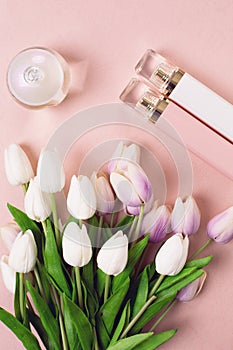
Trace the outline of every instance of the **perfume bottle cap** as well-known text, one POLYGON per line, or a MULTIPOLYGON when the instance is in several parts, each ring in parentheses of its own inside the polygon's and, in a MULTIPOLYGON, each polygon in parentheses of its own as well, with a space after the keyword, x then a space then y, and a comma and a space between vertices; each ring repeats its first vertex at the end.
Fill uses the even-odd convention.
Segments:
POLYGON ((141 113, 152 122, 155 123, 166 108, 169 102, 167 100, 164 96, 151 90, 150 87, 143 82, 139 80, 134 78, 129 83, 123 91, 120 96, 120 98, 122 101, 141 113))
POLYGON ((137 64, 135 68, 136 73, 141 76, 153 83, 156 88, 162 93, 167 96, 171 93, 184 74, 184 73, 181 69, 170 62, 164 58, 164 57, 152 50, 147 50, 143 56, 137 64))

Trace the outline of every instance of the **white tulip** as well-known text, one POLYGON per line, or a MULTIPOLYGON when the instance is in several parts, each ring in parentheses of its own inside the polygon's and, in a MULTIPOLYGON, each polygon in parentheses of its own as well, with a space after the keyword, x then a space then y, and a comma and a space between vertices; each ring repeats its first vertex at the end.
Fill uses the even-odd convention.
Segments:
POLYGON ((183 237, 183 234, 178 233, 169 238, 163 245, 158 252, 155 259, 156 270, 159 274, 164 275, 168 275, 172 276, 177 274, 181 271, 185 264, 187 259, 188 254, 189 240, 188 236, 183 237))
POLYGON ((16 272, 23 273, 27 273, 33 270, 36 263, 37 255, 37 248, 35 240, 31 230, 27 230, 25 233, 21 232, 18 235, 15 240, 10 253, 9 258, 9 264, 16 272))
POLYGON ((17 236, 21 230, 19 226, 18 226, 16 222, 12 222, 0 228, 0 234, 3 242, 6 248, 10 251, 17 236))
POLYGON ((92 248, 90 239, 87 233, 86 226, 83 224, 81 229, 75 222, 70 222, 65 228, 63 237, 62 241, 63 257, 66 262, 70 265, 76 267, 82 267, 88 264, 91 259, 92 255, 92 248))
POLYGON ((65 175, 63 166, 61 160, 57 151, 56 150, 50 151, 52 150, 45 150, 41 152, 38 163, 37 172, 38 177, 40 186, 42 191, 48 193, 53 193, 60 192, 63 188, 65 184, 65 175))
POLYGON ((102 216, 103 215, 106 214, 114 212, 113 211, 115 202, 114 201, 114 194, 111 186, 106 175, 103 173, 98 174, 94 171, 91 178, 91 181, 95 190, 97 203, 96 204, 96 210, 100 212, 102 216))
POLYGON ((30 179, 34 177, 34 173, 30 162, 26 154, 20 146, 16 144, 11 144, 5 150, 4 156, 5 168, 6 175, 8 180, 11 185, 15 185, 16 186, 28 183, 30 179))
POLYGON ((2 275, 3 281, 8 291, 14 294, 15 293, 16 281, 16 273, 14 269, 9 266, 8 261, 8 256, 4 255, 5 256, 2 256, 0 263, 2 275))
POLYGON ((49 194, 41 191, 40 185, 37 177, 36 177, 30 181, 28 189, 25 195, 24 204, 25 210, 28 217, 36 221, 40 222, 44 221, 51 215, 52 209, 51 202, 51 198, 49 194))
POLYGON ((140 159, 140 148, 139 146, 135 144, 131 144, 128 146, 126 145, 121 141, 118 145, 115 151, 112 156, 112 158, 109 163, 108 168, 109 173, 110 173, 117 170, 126 170, 129 162, 135 163, 139 163, 140 159))
POLYGON ((110 239, 106 241, 99 251, 97 258, 97 262, 98 266, 105 274, 109 275, 113 275, 115 276, 121 273, 125 269, 128 259, 128 239, 126 235, 124 235, 122 231, 118 231, 117 233, 113 235, 110 239))
POLYGON ((81 175, 77 177, 74 175, 71 180, 71 183, 67 199, 67 207, 70 214, 77 219, 85 220, 93 216, 96 210, 96 195, 92 184, 89 178, 86 176, 81 175))

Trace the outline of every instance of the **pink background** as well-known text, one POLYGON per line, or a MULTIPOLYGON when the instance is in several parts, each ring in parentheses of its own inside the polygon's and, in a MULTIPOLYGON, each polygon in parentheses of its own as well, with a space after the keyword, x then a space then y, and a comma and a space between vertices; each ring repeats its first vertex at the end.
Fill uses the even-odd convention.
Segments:
MULTIPOLYGON (((165 55, 177 64, 213 89, 233 104, 232 86, 233 76, 232 62, 233 56, 233 23, 232 19, 233 5, 232 0, 208 0, 146 1, 120 0, 82 1, 76 0, 58 1, 0 0, 0 41, 2 45, 0 63, 0 81, 1 85, 0 100, 1 125, 0 134, 0 167, 2 176, 0 178, 0 225, 11 219, 6 209, 6 201, 22 207, 22 195, 20 189, 10 187, 4 175, 3 162, 3 149, 12 142, 21 144, 31 157, 35 167, 40 149, 45 145, 51 135, 60 124, 80 110, 94 105, 117 101, 120 92, 134 73, 133 67, 146 48, 152 48, 165 55), (70 96, 59 106, 38 111, 27 110, 13 101, 7 90, 5 80, 8 63, 15 54, 24 48, 37 45, 51 47, 63 54, 72 66, 73 80, 70 96)), ((179 330, 175 337, 160 349, 173 350, 183 349, 196 350, 229 350, 233 348, 232 308, 233 292, 232 286, 233 242, 225 246, 212 245, 206 252, 214 255, 214 261, 208 268, 208 278, 204 290, 197 299, 188 304, 179 304, 160 325, 159 330, 178 328, 179 330)), ((201 230, 193 239, 193 246, 199 246, 205 239, 205 226, 209 218, 233 203, 233 189, 232 182, 203 161, 192 155, 194 174, 194 192, 203 213, 201 230)), ((0 336, 1 348, 16 349, 22 348, 18 341, 4 326, 0 324, 0 336)), ((86 149, 97 140, 90 134, 81 139, 76 154, 77 168, 86 149)), ((114 137, 124 137, 144 143, 145 139, 140 135, 116 128, 108 133, 114 137)), ((12 297, 5 289, 1 280, 0 293, 0 305, 12 311, 12 297)), ((74 158, 68 157, 66 167, 70 177, 71 170, 75 172, 74 158)), ((1 253, 6 253, 5 247, 1 247, 1 253)), ((171 192, 170 200, 175 198, 171 192)))

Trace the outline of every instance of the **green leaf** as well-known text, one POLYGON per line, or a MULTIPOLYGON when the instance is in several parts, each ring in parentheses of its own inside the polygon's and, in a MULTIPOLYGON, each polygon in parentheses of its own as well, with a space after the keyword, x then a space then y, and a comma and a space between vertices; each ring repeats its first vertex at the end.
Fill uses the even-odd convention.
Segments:
POLYGON ((94 273, 93 258, 92 258, 89 263, 82 268, 82 278, 84 282, 88 289, 92 292, 94 291, 94 273))
POLYGON ((105 287, 105 279, 106 275, 105 274, 102 270, 98 269, 97 270, 96 276, 97 282, 97 291, 100 299, 102 295, 105 287))
POLYGON ((140 344, 147 339, 148 339, 153 336, 153 332, 149 332, 149 333, 138 334, 133 336, 128 337, 124 339, 120 340, 116 343, 108 347, 107 350, 130 350, 135 349, 136 346, 140 344))
POLYGON ((148 295, 148 282, 149 284, 147 272, 147 266, 143 271, 140 277, 139 282, 138 288, 137 288, 135 300, 133 305, 132 318, 137 314, 144 305, 146 303, 148 295))
POLYGON ((74 325, 81 345, 83 350, 91 350, 93 345, 93 334, 91 325, 88 319, 82 310, 63 294, 63 301, 70 318, 72 321, 74 325))
POLYGON ((156 294, 163 290, 164 290, 170 287, 184 278, 188 276, 192 273, 197 270, 194 266, 193 268, 185 268, 178 274, 174 276, 167 276, 159 287, 156 292, 156 294))
POLYGON ((65 277, 64 272, 62 268, 61 260, 57 247, 56 242, 51 224, 49 220, 46 221, 47 227, 47 231, 44 254, 45 266, 48 272, 48 273, 54 280, 60 289, 69 297, 71 297, 71 292, 66 278, 65 277))
POLYGON ((0 309, 0 319, 17 337, 23 344, 25 348, 25 349, 32 350, 39 350, 41 349, 37 340, 35 336, 22 324, 11 314, 5 310, 1 308, 0 309))
POLYGON ((93 325, 94 323, 95 314, 97 313, 99 305, 98 300, 98 299, 95 294, 95 290, 93 293, 93 295, 87 287, 86 287, 84 282, 82 282, 82 286, 83 290, 86 313, 90 320, 92 320, 93 325))
POLYGON ((176 332, 176 330, 171 330, 156 334, 150 337, 141 343, 137 346, 132 349, 134 350, 153 350, 157 348, 162 344, 166 342, 173 337, 176 332))
POLYGON ((37 266, 40 277, 40 279, 45 296, 45 299, 48 301, 50 298, 50 284, 49 277, 45 268, 38 260, 37 262, 37 266))
POLYGON ((64 319, 66 333, 69 345, 70 350, 75 350, 80 349, 78 348, 82 346, 81 345, 79 341, 77 332, 71 316, 69 308, 67 307, 67 303, 63 303, 63 307, 64 319))
POLYGON ((116 226, 116 228, 122 228, 120 229, 124 230, 130 226, 130 223, 131 225, 134 219, 134 216, 129 216, 127 215, 119 221, 116 226))
POLYGON ((128 300, 127 304, 126 304, 124 309, 122 313, 119 321, 117 325, 114 333, 111 339, 110 345, 114 344, 118 339, 127 321, 127 317, 129 312, 130 306, 130 300, 128 300))
POLYGON ((42 235, 40 230, 37 224, 31 219, 23 212, 17 208, 8 203, 7 206, 10 212, 21 229, 24 232, 28 230, 31 230, 33 234, 38 248, 38 252, 42 252, 42 235))
POLYGON ((43 326, 52 342, 54 346, 54 348, 58 350, 61 349, 60 339, 60 335, 59 326, 57 320, 54 318, 52 313, 49 307, 46 303, 46 302, 40 295, 36 290, 36 289, 32 287, 31 283, 28 281, 26 281, 26 285, 29 292, 32 298, 34 305, 40 316, 41 321, 43 326))
POLYGON ((106 349, 110 342, 110 337, 108 333, 105 325, 100 315, 97 314, 96 317, 96 326, 98 337, 99 342, 101 346, 101 349, 106 349))
POLYGON ((128 291, 130 283, 130 281, 129 276, 122 285, 120 289, 116 290, 118 291, 112 295, 101 308, 99 312, 99 313, 102 318, 106 328, 109 334, 111 334, 113 327, 114 323, 116 320, 117 315, 119 312, 121 306, 128 291))
POLYGON ((213 258, 213 256, 208 256, 200 259, 194 260, 193 260, 189 262, 186 263, 185 267, 191 267, 202 268, 209 264, 213 258))
POLYGON ((148 243, 149 237, 149 235, 146 235, 145 237, 138 242, 129 250, 128 261, 127 265, 123 272, 121 273, 117 276, 113 278, 113 281, 112 286, 113 292, 116 292, 119 287, 120 289, 123 282, 124 284, 125 279, 131 274, 137 262, 141 256, 148 243))
POLYGON ((175 297, 177 292, 169 291, 166 294, 158 297, 153 304, 150 305, 144 313, 139 319, 132 329, 131 328, 130 334, 135 334, 139 333, 144 326, 165 306, 171 302, 175 297))
POLYGON ((186 286, 191 283, 198 278, 201 277, 204 272, 203 270, 197 270, 195 271, 184 278, 180 281, 168 288, 164 290, 157 294, 157 297, 161 296, 165 296, 166 294, 171 292, 176 293, 177 293, 186 286))
POLYGON ((28 314, 29 322, 32 324, 36 331, 43 343, 46 349, 50 349, 50 350, 54 349, 53 345, 52 345, 44 328, 40 319, 32 310, 28 310, 28 314))

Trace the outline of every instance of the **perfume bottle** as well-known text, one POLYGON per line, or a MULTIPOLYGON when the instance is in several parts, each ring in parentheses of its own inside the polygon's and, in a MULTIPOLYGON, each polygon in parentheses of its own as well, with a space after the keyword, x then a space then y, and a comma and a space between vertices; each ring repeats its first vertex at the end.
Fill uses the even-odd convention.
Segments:
POLYGON ((47 106, 54 106, 62 102, 67 95, 70 83, 70 72, 68 64, 62 56, 53 50, 41 47, 33 47, 24 50, 17 54, 9 64, 7 75, 7 84, 10 92, 17 102, 29 108, 39 108, 47 106))
MULTIPOLYGON (((150 122, 154 124, 154 127, 160 128, 164 120, 168 121, 180 136, 180 138, 189 150, 204 160, 223 174, 233 180, 233 158, 232 145, 229 141, 222 137, 207 126, 201 123, 189 113, 172 101, 160 93, 145 82, 138 79, 132 79, 120 95, 120 99, 139 113, 150 122)), ((168 135, 168 137, 172 137, 172 135, 168 135)))
POLYGON ((233 105, 228 102, 189 74, 167 60, 162 56, 152 50, 147 50, 136 66, 135 70, 138 75, 143 77, 149 81, 155 88, 170 100, 176 103, 202 122, 227 139, 231 142, 233 142, 233 105))

